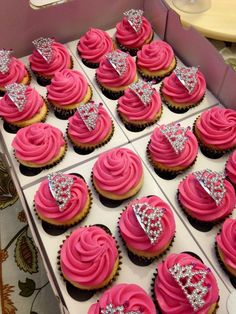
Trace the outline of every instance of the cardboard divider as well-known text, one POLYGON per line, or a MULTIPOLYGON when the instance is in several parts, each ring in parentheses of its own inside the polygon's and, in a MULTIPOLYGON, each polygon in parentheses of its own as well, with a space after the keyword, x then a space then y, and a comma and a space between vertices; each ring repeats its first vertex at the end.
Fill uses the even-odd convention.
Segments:
POLYGON ((230 108, 236 110, 236 73, 228 64, 226 74, 223 81, 221 89, 218 96, 219 100, 221 100, 225 107, 230 108))

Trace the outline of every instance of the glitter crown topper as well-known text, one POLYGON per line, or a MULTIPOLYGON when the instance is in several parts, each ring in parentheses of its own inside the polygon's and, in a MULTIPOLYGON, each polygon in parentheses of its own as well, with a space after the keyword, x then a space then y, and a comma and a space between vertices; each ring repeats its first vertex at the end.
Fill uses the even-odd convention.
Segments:
POLYGON ((147 203, 135 203, 137 204, 132 204, 132 207, 136 217, 140 225, 148 237, 152 245, 154 245, 157 241, 159 237, 163 230, 161 219, 164 213, 164 209, 162 208, 154 207, 150 205, 147 203))
POLYGON ((141 28, 142 24, 142 20, 143 12, 142 10, 138 10, 132 9, 125 12, 124 11, 124 15, 127 19, 129 23, 136 33, 138 33, 141 28))
POLYGON ((172 267, 168 269, 170 273, 176 281, 183 291, 187 299, 192 307, 194 311, 197 311, 205 304, 204 297, 208 292, 209 288, 207 285, 204 285, 206 276, 209 273, 210 269, 202 270, 194 270, 194 264, 182 266, 178 263, 172 267))
POLYGON ((181 127, 179 123, 174 123, 174 122, 169 124, 162 126, 164 127, 160 129, 162 134, 164 135, 171 145, 174 150, 176 154, 178 154, 182 152, 185 146, 185 143, 188 139, 186 132, 190 129, 181 127))
POLYGON ((116 51, 111 52, 106 55, 106 57, 112 66, 118 74, 120 76, 121 76, 126 72, 127 68, 127 60, 128 54, 124 52, 118 50, 114 50, 116 51))
POLYGON ((176 68, 174 71, 175 74, 178 79, 187 90, 188 90, 189 94, 193 94, 192 93, 194 89, 197 84, 197 74, 198 68, 196 67, 188 67, 183 66, 176 68))
POLYGON ((154 89, 153 89, 151 84, 150 82, 146 82, 140 79, 139 78, 138 82, 134 83, 130 85, 130 89, 136 94, 145 106, 146 106, 151 103, 152 94, 154 93, 154 89))
POLYGON ((130 310, 132 311, 125 312, 126 307, 125 305, 121 305, 115 306, 111 303, 105 306, 107 307, 103 309, 101 309, 100 313, 103 314, 142 314, 142 312, 138 311, 134 310, 136 311, 130 310))
POLYGON ((48 182, 50 191, 57 204, 59 207, 59 211, 63 211, 65 206, 70 199, 71 197, 71 188, 73 184, 73 178, 63 174, 64 173, 57 172, 59 173, 53 173, 48 175, 48 182))
POLYGON ((41 37, 33 41, 33 43, 36 49, 40 54, 46 61, 48 63, 50 63, 52 61, 53 57, 53 53, 52 44, 53 46, 54 39, 50 38, 45 38, 41 37))
POLYGON ((8 96, 17 108, 19 112, 23 111, 25 105, 27 101, 26 92, 27 88, 28 87, 23 84, 13 83, 5 86, 5 89, 8 96))
POLYGON ((92 101, 85 104, 83 104, 77 108, 77 110, 81 118, 89 131, 90 131, 94 130, 96 126, 96 122, 98 118, 99 112, 99 106, 103 105, 101 103, 97 104, 92 101))
POLYGON ((202 187, 212 198, 215 202, 217 206, 221 203, 224 197, 226 191, 224 183, 225 177, 225 176, 224 172, 215 172, 209 169, 208 169, 203 170, 194 172, 194 175, 202 187))
POLYGON ((0 73, 5 74, 9 71, 9 67, 11 60, 11 55, 12 51, 10 50, 0 49, 0 73))

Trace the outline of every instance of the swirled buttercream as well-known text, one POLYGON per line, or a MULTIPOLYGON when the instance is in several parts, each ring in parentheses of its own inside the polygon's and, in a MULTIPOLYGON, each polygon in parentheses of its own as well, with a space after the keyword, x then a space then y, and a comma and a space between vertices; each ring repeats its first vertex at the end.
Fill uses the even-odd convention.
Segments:
POLYGON ((22 83, 23 79, 28 75, 28 73, 24 64, 19 60, 13 57, 12 57, 9 65, 9 69, 8 72, 4 74, 0 72, 0 86, 3 87, 7 85, 15 82, 18 83, 22 83))
POLYGON ((236 151, 235 149, 233 153, 232 153, 228 159, 226 166, 226 172, 227 176, 231 182, 232 182, 235 187, 236 187, 236 151))

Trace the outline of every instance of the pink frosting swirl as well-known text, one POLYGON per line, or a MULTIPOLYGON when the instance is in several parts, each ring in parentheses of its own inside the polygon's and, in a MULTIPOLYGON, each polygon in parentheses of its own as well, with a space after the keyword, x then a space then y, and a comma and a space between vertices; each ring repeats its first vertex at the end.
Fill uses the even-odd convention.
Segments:
POLYGON ((222 252, 223 253, 224 263, 228 265, 234 269, 236 269, 236 245, 235 247, 236 239, 236 219, 233 219, 229 218, 223 223, 221 231, 216 237, 216 241, 218 246, 222 252))
POLYGON ((143 197, 139 199, 131 201, 128 205, 124 212, 123 212, 119 221, 119 226, 121 234, 127 246, 136 250, 148 252, 153 253, 157 252, 161 250, 170 242, 174 236, 175 232, 175 222, 173 213, 168 204, 166 204, 163 200, 156 196, 152 196, 150 197, 143 197), (163 230, 160 235, 157 241, 152 245, 148 237, 140 225, 133 210, 132 205, 137 203, 147 203, 152 206, 158 208, 164 208, 164 213, 161 219, 161 222, 163 230))
POLYGON ((146 106, 143 103, 140 99, 132 90, 128 89, 127 89, 122 97, 119 98, 118 102, 118 106, 117 110, 124 116, 128 118, 128 120, 133 121, 152 121, 160 111, 161 109, 161 99, 159 94, 156 90, 152 95, 150 103, 146 106))
POLYGON ((33 71, 46 76, 52 77, 55 73, 57 71, 58 71, 62 70, 66 68, 70 68, 71 64, 71 58, 69 53, 65 47, 60 43, 54 41, 52 46, 53 52, 53 57, 51 62, 49 63, 43 58, 39 52, 35 49, 32 54, 29 58, 30 66, 32 70, 33 71))
POLYGON ((200 117, 196 122, 196 128, 203 142, 221 149, 227 149, 236 146, 236 111, 229 109, 222 108, 218 107, 215 107, 203 112, 200 117))
POLYGON ((102 58, 101 62, 100 63, 99 68, 96 69, 96 75, 98 80, 101 84, 105 86, 116 87, 127 86, 134 82, 136 75, 136 65, 134 60, 128 53, 127 55, 126 61, 127 63, 127 67, 126 71, 123 75, 119 76, 119 75, 110 63, 106 57, 102 58))
POLYGON ((12 145, 15 151, 15 155, 17 159, 22 161, 31 162, 40 165, 49 162, 58 155, 62 146, 65 146, 65 141, 62 132, 57 128, 45 123, 35 123, 35 124, 25 127, 19 130, 13 140, 12 145))
POLYGON ((143 314, 152 314, 156 313, 155 305, 152 300, 144 290, 139 286, 135 284, 117 284, 111 288, 106 291, 100 298, 98 302, 92 305, 89 309, 88 314, 100 314, 102 309, 106 309, 107 305, 111 304, 115 307, 120 306, 124 306, 126 312, 139 311, 143 314))
POLYGON ((142 17, 142 24, 141 29, 137 32, 135 31, 129 23, 126 17, 123 18, 121 22, 117 23, 116 28, 116 35, 115 33, 116 38, 120 44, 126 47, 131 48, 141 48, 143 44, 145 44, 146 40, 152 37, 152 29, 151 25, 147 19, 143 16, 142 17))
POLYGON ((167 96, 171 98, 175 103, 196 103, 201 100, 205 93, 206 89, 206 82, 204 77, 202 73, 198 70, 197 75, 197 83, 192 93, 190 94, 183 84, 181 83, 174 72, 169 76, 164 79, 162 87, 162 93, 167 96))
MULTIPOLYGON (((216 304, 219 296, 219 289, 215 278, 213 273, 209 270, 204 281, 204 286, 209 287, 207 294, 203 298, 204 304, 198 311, 194 311, 187 298, 179 285, 175 279, 174 279, 168 269, 172 267, 177 263, 183 266, 193 264, 193 270, 206 270, 207 268, 200 260, 188 254, 184 253, 179 254, 172 254, 168 255, 164 262, 158 264, 157 268, 158 272, 155 280, 154 287, 155 296, 163 314, 189 313, 206 314, 210 309, 211 305, 216 304)), ((192 279, 193 283, 200 279, 198 275, 195 275, 192 279)))
POLYGON ((72 104, 81 102, 85 96, 88 90, 88 84, 84 76, 81 72, 74 70, 68 69, 64 69, 61 71, 56 72, 54 76, 51 81, 51 84, 47 86, 47 90, 48 94, 47 96, 48 100, 54 102, 58 103, 62 106, 66 106, 72 104))
POLYGON ((66 204, 62 211, 60 211, 55 199, 52 195, 50 191, 49 184, 47 179, 41 182, 40 186, 35 195, 34 200, 36 209, 40 216, 47 218, 56 222, 62 223, 71 220, 83 210, 87 201, 89 197, 88 190, 87 186, 84 180, 74 175, 65 175, 73 178, 73 184, 71 188, 71 197, 66 204))
POLYGON ((112 122, 111 118, 103 106, 99 106, 98 113, 98 118, 96 122, 96 127, 92 130, 90 132, 77 111, 71 118, 70 116, 69 121, 68 134, 71 138, 71 139, 78 143, 89 144, 97 144, 103 141, 108 135, 112 128, 112 122))
POLYGON ((142 163, 139 157, 134 152, 129 149, 125 148, 114 148, 100 155, 93 167, 93 179, 98 187, 103 190, 119 195, 125 194, 133 188, 139 183, 141 179, 143 174, 143 170, 142 163))
POLYGON ((112 39, 105 31, 98 29, 94 28, 90 28, 85 34, 85 35, 81 37, 79 42, 77 46, 78 51, 82 59, 84 59, 89 61, 93 63, 99 63, 104 55, 107 53, 111 52, 113 49, 113 43, 112 39))
POLYGON ((100 227, 93 226, 91 227, 81 227, 73 231, 71 235, 64 241, 61 251, 60 258, 61 268, 62 272, 67 279, 81 286, 87 287, 91 287, 97 286, 107 279, 111 273, 118 258, 118 252, 115 240, 100 227))
POLYGON ((235 187, 236 185, 236 149, 230 156, 227 162, 226 167, 226 172, 227 176, 232 183, 233 183, 235 187))
POLYGON ((171 46, 165 42, 160 40, 156 40, 149 44, 143 46, 141 51, 138 51, 137 56, 137 63, 138 67, 147 69, 148 70, 152 72, 155 71, 163 70, 167 69, 170 65, 174 58, 174 53, 171 46))
POLYGON ((230 182, 224 179, 224 183, 226 191, 225 195, 221 203, 217 205, 213 199, 203 188, 193 174, 189 174, 179 185, 178 192, 179 190, 179 200, 183 207, 187 209, 191 216, 201 221, 205 221, 212 222, 216 221, 230 214, 233 210, 235 206, 236 202, 236 197, 234 189, 230 182))
POLYGON ((26 92, 26 96, 27 100, 22 111, 19 111, 16 106, 8 96, 6 93, 3 98, 0 101, 0 114, 4 119, 6 121, 10 123, 13 122, 28 120, 35 116, 36 114, 40 112, 40 110, 44 104, 44 102, 42 98, 35 89, 34 89, 29 86, 27 86, 26 92))
POLYGON ((151 140, 148 149, 150 155, 152 160, 167 166, 170 167, 180 167, 178 166, 184 167, 188 166, 192 164, 196 158, 198 151, 198 143, 196 138, 193 133, 189 130, 187 130, 186 135, 188 139, 185 144, 183 151, 177 154, 172 147, 168 140, 161 131, 165 125, 161 125, 160 127, 156 127, 151 136, 151 140))
POLYGON ((17 83, 21 83, 24 77, 26 77, 28 74, 25 65, 19 60, 13 57, 12 57, 9 65, 9 69, 7 73, 3 74, 0 71, 0 86, 4 86, 15 82, 17 83))

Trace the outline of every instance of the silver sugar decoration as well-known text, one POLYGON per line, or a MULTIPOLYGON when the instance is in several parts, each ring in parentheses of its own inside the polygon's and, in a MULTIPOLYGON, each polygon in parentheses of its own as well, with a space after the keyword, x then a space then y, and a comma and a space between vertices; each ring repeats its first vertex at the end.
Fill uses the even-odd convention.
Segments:
POLYGON ((96 126, 96 124, 99 114, 99 106, 103 105, 101 103, 97 104, 93 102, 88 102, 88 103, 80 105, 77 109, 78 112, 81 118, 88 129, 90 131, 94 130, 96 126))
POLYGON ((46 61, 48 63, 50 63, 52 61, 53 57, 53 50, 52 46, 54 41, 54 39, 50 38, 46 38, 40 37, 32 42, 34 45, 36 49, 40 54, 46 61))
POLYGON ((136 33, 138 33, 142 26, 142 20, 143 12, 144 11, 140 10, 131 9, 125 12, 124 11, 124 16, 126 17, 129 23, 136 33))
POLYGON ((48 182, 50 191, 57 204, 59 208, 59 211, 63 211, 68 201, 70 200, 71 196, 71 188, 74 182, 73 178, 69 176, 59 172, 57 173, 52 173, 48 175, 48 182))
POLYGON ((145 202, 143 203, 138 203, 132 204, 132 207, 136 217, 140 225, 148 237, 152 245, 156 244, 161 233, 162 233, 163 229, 161 221, 162 217, 164 214, 165 209, 156 207, 154 207, 145 202))
POLYGON ((131 311, 125 312, 125 306, 123 305, 115 306, 111 303, 105 306, 107 307, 103 309, 101 309, 100 313, 103 314, 143 314, 139 311, 131 311))
POLYGON ((5 74, 9 71, 9 67, 11 60, 11 55, 12 51, 10 50, 0 49, 0 73, 5 74))
POLYGON ((193 173, 195 177, 204 190, 210 195, 215 202, 217 206, 220 205, 225 195, 226 191, 224 182, 225 178, 225 175, 223 171, 219 172, 213 171, 209 169, 207 169, 203 170, 197 171, 193 173))
POLYGON ((138 82, 134 83, 130 85, 130 89, 136 94, 145 106, 146 106, 149 104, 150 104, 152 97, 153 92, 154 94, 154 88, 153 90, 152 85, 150 82, 146 82, 143 80, 139 79, 138 82))
POLYGON ((26 91, 28 87, 23 84, 13 83, 5 86, 6 93, 13 103, 17 108, 19 112, 23 111, 25 105, 27 101, 26 91))
POLYGON ((188 265, 182 266, 178 263, 172 267, 168 269, 170 273, 176 281, 184 293, 188 301, 192 307, 194 311, 198 311, 202 307, 204 306, 205 302, 203 298, 208 293, 209 287, 206 285, 204 285, 206 276, 209 272, 209 269, 203 270, 194 270, 194 264, 190 264, 188 265), (196 280, 196 282, 193 281, 194 276, 196 280))
POLYGON ((107 54, 106 53, 106 57, 112 66, 118 74, 120 76, 121 76, 126 72, 127 68, 127 60, 128 54, 124 52, 117 50, 114 51, 107 54))
POLYGON ((192 93, 194 89, 197 84, 197 74, 198 68, 196 67, 190 67, 182 66, 175 69, 174 72, 176 76, 183 86, 188 90, 189 94, 193 94, 192 93))
POLYGON ((165 125, 160 130, 163 135, 164 135, 171 145, 175 152, 177 154, 181 153, 184 149, 185 145, 185 143, 188 139, 186 132, 191 128, 184 128, 178 123, 176 123, 172 122, 172 123, 165 125))

